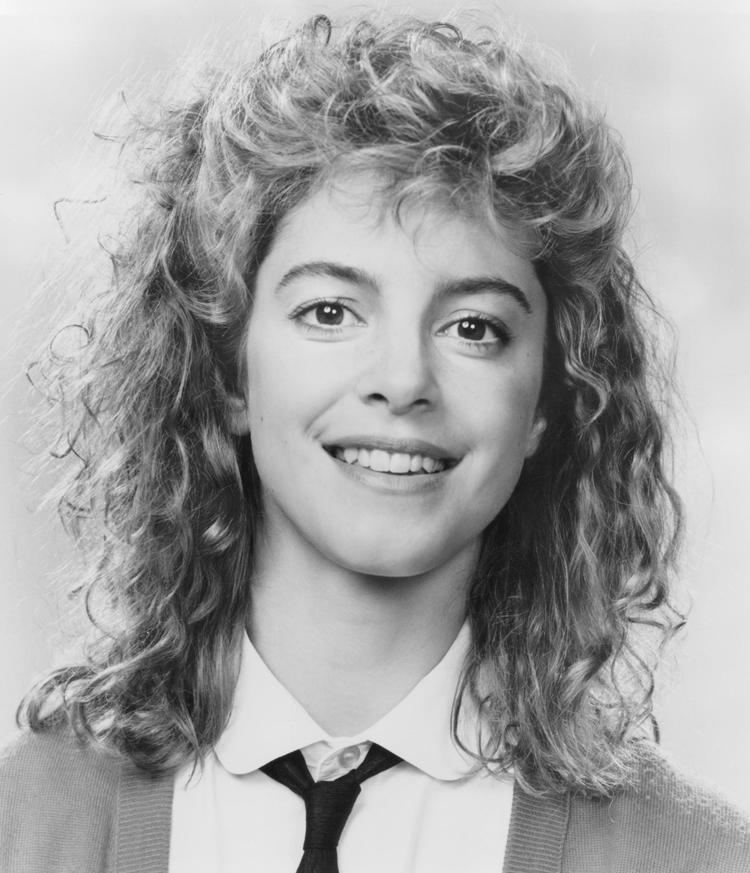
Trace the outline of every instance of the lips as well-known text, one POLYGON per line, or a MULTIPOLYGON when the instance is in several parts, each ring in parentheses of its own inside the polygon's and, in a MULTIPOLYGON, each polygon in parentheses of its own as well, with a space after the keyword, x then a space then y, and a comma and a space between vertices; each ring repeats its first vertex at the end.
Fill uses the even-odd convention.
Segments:
POLYGON ((424 442, 356 441, 347 440, 346 442, 323 446, 331 456, 348 465, 362 467, 377 472, 401 476, 432 475, 454 467, 459 460, 449 456, 442 448, 424 442))

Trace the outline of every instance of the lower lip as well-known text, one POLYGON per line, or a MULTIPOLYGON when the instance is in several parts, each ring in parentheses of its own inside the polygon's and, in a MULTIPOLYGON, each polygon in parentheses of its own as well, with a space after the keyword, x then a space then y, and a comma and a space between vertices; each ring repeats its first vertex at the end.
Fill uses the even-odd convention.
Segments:
POLYGON ((457 465, 439 472, 428 474, 394 474, 376 471, 358 464, 349 464, 332 456, 328 455, 344 475, 357 482, 386 493, 409 495, 427 493, 434 491, 442 487, 447 477, 457 465))

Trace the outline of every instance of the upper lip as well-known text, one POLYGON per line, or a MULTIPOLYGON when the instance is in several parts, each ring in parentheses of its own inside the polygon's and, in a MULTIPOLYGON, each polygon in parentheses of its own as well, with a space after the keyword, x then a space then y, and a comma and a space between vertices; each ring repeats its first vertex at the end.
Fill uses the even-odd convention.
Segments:
POLYGON ((408 438, 397 438, 377 436, 354 435, 325 441, 324 446, 328 448, 362 448, 370 450, 380 450, 392 453, 401 453, 428 456, 435 459, 446 460, 457 460, 456 456, 447 448, 425 440, 408 438))

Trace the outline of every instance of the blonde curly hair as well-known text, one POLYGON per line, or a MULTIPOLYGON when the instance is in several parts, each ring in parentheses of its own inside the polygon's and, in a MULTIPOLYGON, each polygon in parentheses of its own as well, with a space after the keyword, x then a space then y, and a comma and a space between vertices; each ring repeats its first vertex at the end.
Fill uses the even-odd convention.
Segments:
POLYGON ((35 369, 37 384, 60 405, 67 451, 79 459, 59 505, 65 523, 84 550, 89 571, 78 587, 97 631, 85 661, 57 670, 30 692, 21 711, 35 731, 66 719, 79 734, 114 747, 146 769, 168 769, 200 756, 216 742, 230 714, 241 638, 250 603, 254 538, 262 512, 250 445, 228 428, 230 399, 244 384, 240 351, 252 304, 254 278, 283 216, 341 170, 375 172, 383 184, 378 196, 397 211, 406 199, 440 199, 473 216, 522 231, 548 299, 549 321, 541 403, 548 425, 539 451, 527 464, 508 504, 488 528, 468 601, 473 647, 460 694, 476 696, 492 727, 485 764, 509 769, 532 791, 573 789, 606 794, 627 777, 628 737, 650 717, 654 664, 639 650, 639 627, 666 639, 682 619, 669 605, 669 584, 680 528, 680 503, 665 474, 665 428, 659 400, 659 370, 645 316, 654 311, 622 246, 630 208, 630 172, 619 140, 603 119, 565 80, 493 30, 471 41, 453 24, 429 23, 406 16, 366 17, 336 27, 319 15, 251 61, 208 71, 190 98, 163 108, 158 118, 134 122, 126 147, 142 161, 136 219, 111 247, 113 270, 106 290, 89 303, 80 352, 62 359, 50 353, 35 369))

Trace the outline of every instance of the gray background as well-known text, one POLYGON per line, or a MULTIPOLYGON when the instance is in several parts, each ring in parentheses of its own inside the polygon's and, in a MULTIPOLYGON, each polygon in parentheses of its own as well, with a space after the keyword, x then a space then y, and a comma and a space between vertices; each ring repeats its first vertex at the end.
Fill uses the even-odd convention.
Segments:
MULTIPOLYGON (((750 694, 748 690, 748 624, 750 600, 745 550, 750 534, 748 523, 750 412, 748 405, 750 319, 746 259, 750 242, 748 144, 750 137, 750 16, 741 0, 700 4, 675 0, 513 0, 497 7, 523 32, 556 48, 585 89, 608 108, 609 121, 623 133, 631 157, 638 195, 631 247, 642 275, 677 326, 679 379, 688 411, 679 434, 678 481, 688 504, 689 526, 682 585, 693 601, 690 623, 663 674, 657 709, 665 747, 685 766, 750 810, 750 694)), ((30 344, 41 338, 48 310, 31 299, 63 242, 52 212, 53 200, 85 189, 87 148, 99 105, 135 80, 170 68, 186 49, 209 32, 215 41, 244 34, 254 44, 257 20, 271 8, 270 2, 176 2, 18 0, 17 6, 0 0, 0 267, 0 665, 0 736, 12 732, 14 707, 32 677, 49 665, 58 643, 57 618, 67 608, 48 578, 66 558, 66 547, 49 511, 34 512, 40 489, 28 472, 28 409, 32 399, 21 374, 30 344)), ((309 12, 341 10, 345 4, 307 2, 275 2, 273 16, 297 19, 309 12)), ((414 10, 437 16, 451 7, 436 2, 410 4, 414 10)))

